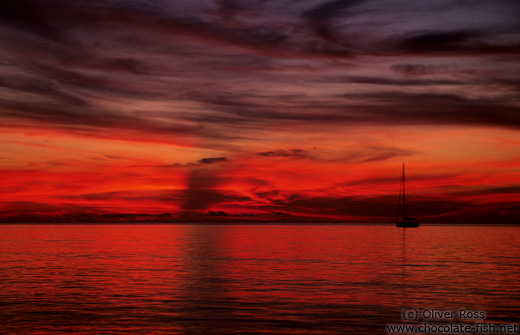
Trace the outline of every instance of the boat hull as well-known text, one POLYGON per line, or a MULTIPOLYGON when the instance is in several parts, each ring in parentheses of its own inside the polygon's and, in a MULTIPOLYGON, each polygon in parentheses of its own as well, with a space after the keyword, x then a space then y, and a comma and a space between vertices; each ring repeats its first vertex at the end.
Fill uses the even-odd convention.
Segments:
POLYGON ((417 221, 413 222, 398 222, 396 223, 396 227, 407 228, 412 228, 419 227, 419 222, 417 221))

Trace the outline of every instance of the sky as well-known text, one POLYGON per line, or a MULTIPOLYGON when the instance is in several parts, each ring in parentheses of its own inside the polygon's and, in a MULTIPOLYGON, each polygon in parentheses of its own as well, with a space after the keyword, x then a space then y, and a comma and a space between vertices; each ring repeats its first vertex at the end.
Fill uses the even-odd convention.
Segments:
POLYGON ((235 216, 251 215, 265 218, 281 216, 354 222, 392 222, 395 218, 402 164, 406 164, 408 212, 426 223, 519 223, 520 213, 520 3, 516 0, 249 0, 174 1, 160 0, 1 0, 0 11, 0 217, 30 216, 53 217, 81 215, 169 213, 179 218, 221 211, 235 216))

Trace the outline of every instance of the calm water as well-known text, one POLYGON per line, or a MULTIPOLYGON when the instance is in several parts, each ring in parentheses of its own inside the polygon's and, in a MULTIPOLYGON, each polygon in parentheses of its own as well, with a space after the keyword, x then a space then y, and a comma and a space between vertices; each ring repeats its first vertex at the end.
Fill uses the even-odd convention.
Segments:
POLYGON ((487 311, 487 322, 506 323, 519 322, 520 282, 520 227, 491 227, 425 226, 404 232, 391 226, 289 226, 175 225, 10 225, 0 227, 0 334, 299 334, 385 334, 384 324, 400 322, 401 307, 431 307, 443 309, 470 308, 487 311))

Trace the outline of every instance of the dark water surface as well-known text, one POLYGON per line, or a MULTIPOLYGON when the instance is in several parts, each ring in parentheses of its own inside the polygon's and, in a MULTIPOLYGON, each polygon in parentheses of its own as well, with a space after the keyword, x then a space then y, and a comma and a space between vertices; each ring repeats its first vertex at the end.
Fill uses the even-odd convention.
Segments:
POLYGON ((222 225, 0 225, 0 334, 316 334, 385 334, 385 324, 402 322, 400 314, 403 307, 450 309, 467 308, 487 311, 486 322, 503 323, 519 323, 520 287, 520 227, 430 226, 404 230, 389 226, 278 226, 222 225))

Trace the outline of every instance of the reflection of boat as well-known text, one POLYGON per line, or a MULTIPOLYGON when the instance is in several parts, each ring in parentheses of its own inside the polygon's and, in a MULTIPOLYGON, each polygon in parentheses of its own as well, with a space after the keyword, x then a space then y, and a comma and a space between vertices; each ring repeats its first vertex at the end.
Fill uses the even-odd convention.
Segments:
POLYGON ((396 221, 396 227, 408 228, 417 227, 419 226, 419 222, 417 218, 410 218, 406 217, 406 211, 405 213, 406 208, 405 201, 405 166, 403 162, 401 181, 400 184, 400 189, 398 201, 398 207, 396 221), (402 220, 400 217, 401 203, 402 199, 402 220))

